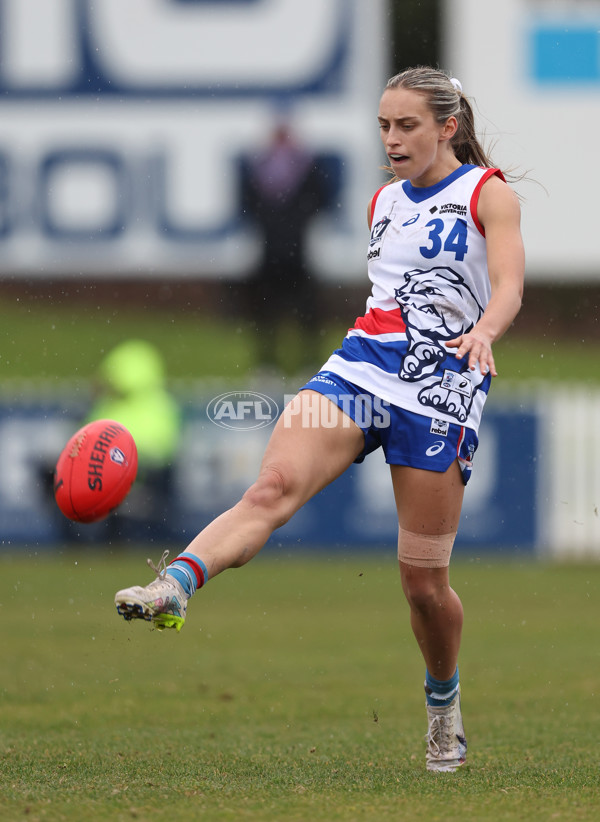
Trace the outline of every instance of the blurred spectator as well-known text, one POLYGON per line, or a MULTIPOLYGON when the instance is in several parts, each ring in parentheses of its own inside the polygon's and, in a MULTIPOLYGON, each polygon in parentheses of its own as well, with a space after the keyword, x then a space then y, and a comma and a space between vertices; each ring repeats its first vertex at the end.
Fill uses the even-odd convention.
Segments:
POLYGON ((181 429, 181 412, 177 402, 167 389, 165 369, 162 357, 155 347, 146 341, 132 339, 118 345, 108 353, 99 366, 94 386, 94 399, 82 425, 97 419, 113 419, 128 428, 135 440, 138 453, 138 472, 136 480, 124 503, 104 520, 97 523, 83 524, 70 521, 60 513, 54 501, 53 486, 53 466, 42 465, 43 482, 47 491, 53 513, 57 520, 61 539, 66 543, 98 543, 115 541, 140 542, 163 542, 174 537, 167 511, 172 507, 171 489, 173 466, 179 448, 181 429))
POLYGON ((259 365, 276 368, 283 366, 278 351, 282 329, 295 325, 302 335, 300 343, 301 365, 318 366, 319 317, 316 278, 309 266, 307 248, 307 235, 310 222, 318 210, 327 204, 328 194, 325 176, 317 158, 294 136, 288 123, 279 119, 275 126, 265 149, 244 159, 242 163, 241 190, 241 204, 244 216, 249 217, 261 231, 263 243, 262 257, 257 268, 249 278, 247 307, 256 326, 259 365))
POLYGON ((122 343, 109 352, 99 366, 96 387, 96 397, 85 422, 100 419, 114 419, 129 429, 135 440, 138 452, 138 477, 126 501, 116 516, 109 517, 112 527, 111 536, 128 539, 165 539, 168 535, 166 512, 169 506, 168 498, 172 479, 172 468, 179 444, 181 429, 181 416, 178 404, 167 388, 164 362, 158 350, 147 341, 131 339, 122 343))

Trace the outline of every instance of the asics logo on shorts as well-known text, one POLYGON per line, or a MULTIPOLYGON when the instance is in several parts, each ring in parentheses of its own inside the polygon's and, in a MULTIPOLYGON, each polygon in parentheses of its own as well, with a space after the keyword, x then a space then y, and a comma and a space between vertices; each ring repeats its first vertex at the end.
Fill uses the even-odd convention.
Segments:
POLYGON ((440 453, 444 448, 446 443, 440 440, 439 440, 429 447, 425 452, 427 456, 434 456, 440 453))

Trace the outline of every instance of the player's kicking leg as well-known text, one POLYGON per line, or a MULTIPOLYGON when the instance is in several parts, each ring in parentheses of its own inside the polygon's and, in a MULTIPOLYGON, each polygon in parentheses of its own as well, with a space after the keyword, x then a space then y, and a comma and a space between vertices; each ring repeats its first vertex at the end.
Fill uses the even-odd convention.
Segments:
POLYGON ((364 433, 336 404, 313 390, 302 390, 285 409, 278 421, 268 444, 257 480, 236 505, 212 521, 168 567, 163 556, 162 567, 156 568, 157 578, 146 587, 136 586, 119 591, 114 598, 117 610, 126 620, 143 619, 151 621, 159 628, 174 627, 179 631, 185 619, 187 600, 210 578, 229 568, 241 566, 255 556, 274 530, 286 523, 300 507, 347 469, 364 448, 364 433))

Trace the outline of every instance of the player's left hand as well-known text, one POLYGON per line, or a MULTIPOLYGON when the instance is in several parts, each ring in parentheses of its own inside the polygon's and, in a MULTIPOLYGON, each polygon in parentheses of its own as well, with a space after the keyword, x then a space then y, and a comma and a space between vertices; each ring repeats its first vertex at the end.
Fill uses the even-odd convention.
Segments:
POLYGON ((472 372, 478 363, 480 371, 484 375, 489 373, 494 377, 498 375, 496 369, 492 350, 491 341, 484 333, 477 331, 471 331, 445 343, 447 348, 456 348, 456 359, 462 359, 468 355, 468 367, 472 372))

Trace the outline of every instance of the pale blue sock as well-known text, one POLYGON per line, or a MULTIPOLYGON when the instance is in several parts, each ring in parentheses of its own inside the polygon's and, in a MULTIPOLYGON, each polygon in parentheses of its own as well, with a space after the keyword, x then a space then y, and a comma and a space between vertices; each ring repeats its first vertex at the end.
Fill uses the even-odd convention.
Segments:
POLYGON ((426 670, 425 687, 427 705, 441 707, 449 705, 457 694, 459 687, 459 673, 458 666, 453 677, 446 681, 441 681, 436 679, 431 676, 428 670, 426 670))

